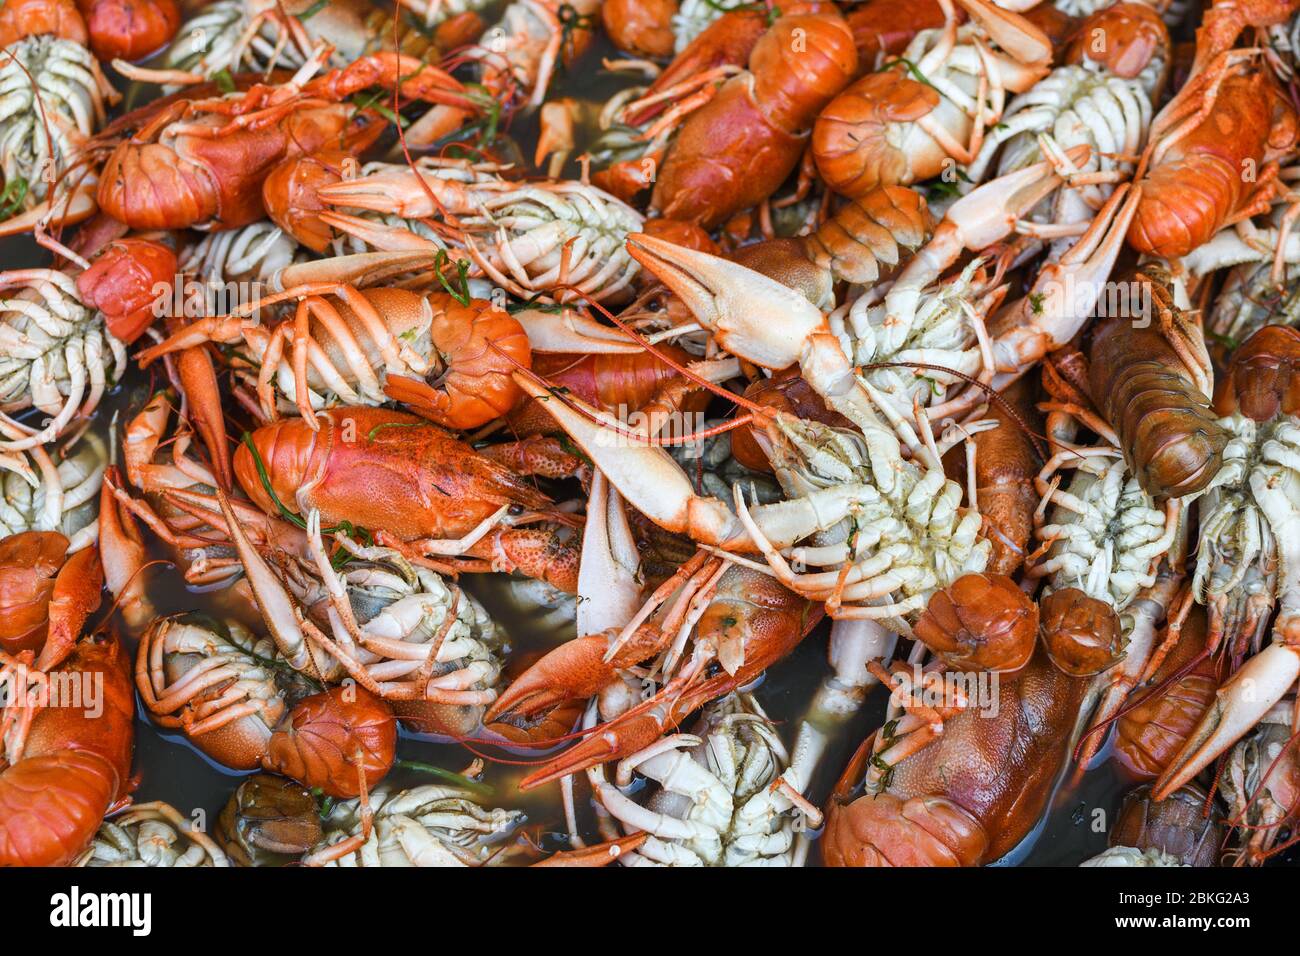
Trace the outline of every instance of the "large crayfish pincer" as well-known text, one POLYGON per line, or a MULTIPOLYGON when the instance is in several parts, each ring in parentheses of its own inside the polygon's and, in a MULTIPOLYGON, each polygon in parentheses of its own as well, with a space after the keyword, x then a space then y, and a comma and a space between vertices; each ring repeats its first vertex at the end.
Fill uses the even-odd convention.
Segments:
POLYGON ((1093 331, 1090 355, 1090 388, 1108 422, 1116 429, 1128 465, 1146 492, 1158 500, 1187 496, 1204 490, 1219 470, 1230 434, 1217 420, 1201 380, 1208 381, 1208 358, 1198 334, 1189 331, 1184 314, 1175 306, 1168 278, 1162 271, 1148 265, 1136 271, 1127 286, 1130 305, 1136 302, 1139 308, 1121 309, 1099 319, 1093 331))

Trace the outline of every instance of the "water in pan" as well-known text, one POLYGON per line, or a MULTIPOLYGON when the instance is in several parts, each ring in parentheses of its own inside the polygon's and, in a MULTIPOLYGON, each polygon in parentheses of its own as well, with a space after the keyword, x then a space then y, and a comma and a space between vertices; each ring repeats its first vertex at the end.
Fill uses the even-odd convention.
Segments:
MULTIPOLYGON (((1058 789, 1048 813, 1029 837, 1002 861, 1002 865, 1075 865, 1106 848, 1106 828, 1097 821, 1113 821, 1124 793, 1134 785, 1110 762, 1058 789)), ((163 800, 188 813, 213 822, 240 779, 205 757, 179 735, 160 732, 141 710, 137 713, 135 769, 140 781, 136 801, 163 800)), ((754 693, 789 742, 820 681, 827 672, 826 644, 829 627, 823 622, 787 660, 770 669, 754 693)), ((505 630, 513 653, 546 650, 574 636, 563 616, 520 604, 515 580, 499 574, 468 579, 464 582, 505 630)), ((548 850, 566 849, 558 786, 552 785, 521 795, 515 784, 530 769, 526 764, 488 760, 482 781, 492 788, 489 804, 526 811, 531 833, 548 850)), ((878 687, 864 709, 852 720, 836 729, 808 796, 822 806, 837 775, 864 735, 881 722, 886 696, 878 687)), ((554 96, 569 94, 602 101, 631 80, 600 68, 601 58, 613 52, 603 40, 553 86, 554 96)), ((398 747, 398 760, 433 764, 455 772, 465 768, 476 756, 468 747, 403 732, 398 747)), ((150 590, 161 612, 201 609, 220 612, 220 594, 195 594, 173 569, 151 571, 150 590)), ((116 416, 118 425, 147 399, 155 382, 134 367, 97 413, 93 427, 107 437, 116 416)), ((0 240, 0 264, 7 269, 46 263, 49 256, 26 239, 0 240)), ((525 156, 531 154, 536 124, 524 116, 509 129, 525 156)), ((403 787, 429 781, 416 770, 397 769, 391 781, 403 787)), ((494 749, 491 753, 520 762, 538 759, 538 753, 510 755, 494 749)), ((137 91, 133 99, 137 105, 148 97, 137 91)))

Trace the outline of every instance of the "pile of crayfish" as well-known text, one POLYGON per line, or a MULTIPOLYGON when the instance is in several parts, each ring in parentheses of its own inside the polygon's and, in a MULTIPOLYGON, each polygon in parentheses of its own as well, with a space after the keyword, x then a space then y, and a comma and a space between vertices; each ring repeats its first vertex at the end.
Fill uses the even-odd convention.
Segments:
POLYGON ((0 271, 0 864, 71 866, 977 866, 1000 861, 1098 866, 1263 865, 1300 839, 1300 0, 809 0, 4 0, 0 10, 0 237, 34 266, 0 271), (224 769, 213 806, 179 806, 181 787, 134 758, 140 734, 161 734, 169 761, 224 769), (1063 809, 1104 793, 1104 829, 1067 852, 1036 847, 1063 809), (554 794, 547 817, 524 790, 554 794))

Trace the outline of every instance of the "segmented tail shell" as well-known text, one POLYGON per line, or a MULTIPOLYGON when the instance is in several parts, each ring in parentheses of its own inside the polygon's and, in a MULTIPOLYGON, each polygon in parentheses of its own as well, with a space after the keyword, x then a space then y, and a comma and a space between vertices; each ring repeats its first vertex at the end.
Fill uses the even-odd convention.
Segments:
POLYGON ((826 106, 814 124, 812 140, 813 153, 819 174, 830 187, 842 195, 853 197, 864 196, 879 185, 906 185, 939 173, 939 150, 923 165, 917 167, 918 158, 908 155, 891 141, 890 132, 895 125, 916 122, 939 108, 942 98, 933 87, 910 78, 900 66, 875 73, 870 73, 856 81, 826 106))
POLYGON ((387 774, 395 758, 397 723, 391 709, 381 700, 358 686, 337 686, 304 699, 289 714, 269 740, 263 764, 266 769, 288 776, 309 787, 319 787, 326 795, 346 799, 358 798, 360 773, 364 773, 367 788, 372 787, 387 774))
POLYGON ((1287 326, 1270 325, 1258 330, 1235 350, 1227 372, 1216 391, 1215 412, 1221 416, 1227 416, 1238 412, 1258 422, 1268 421, 1280 413, 1290 415, 1300 410, 1300 377, 1296 373, 1300 363, 1300 330, 1287 326))
POLYGON ((847 203, 805 240, 807 255, 815 264, 831 273, 835 279, 858 284, 873 283, 892 274, 904 258, 925 243, 933 232, 934 220, 923 197, 913 189, 887 185, 874 189, 847 203))
POLYGON ((1140 316, 1113 315, 1099 320, 1093 333, 1090 354, 1090 392, 1099 401, 1106 420, 1116 429, 1126 461, 1145 492, 1158 500, 1189 495, 1203 490, 1218 472, 1230 435, 1217 419, 1205 395, 1197 388, 1184 363, 1161 330, 1182 324, 1165 277, 1159 270, 1144 267, 1134 275, 1142 290, 1141 300, 1151 303, 1143 323, 1140 316))
POLYGON ((1165 659, 1150 681, 1150 689, 1137 692, 1140 702, 1118 721, 1115 749, 1120 762, 1137 776, 1152 779, 1158 777, 1180 751, 1214 700, 1220 683, 1219 662, 1207 656, 1171 685, 1156 693, 1155 689, 1202 653, 1205 647, 1207 622, 1204 608, 1196 606, 1185 623, 1177 646, 1165 659))
POLYGON ((988 846, 988 838, 979 822, 955 802, 940 796, 913 797, 905 800, 888 793, 866 795, 844 805, 832 802, 826 816, 827 824, 822 844, 825 865, 836 867, 926 866, 935 867, 976 866, 982 861, 988 846))
POLYGON ((1089 596, 1076 588, 1066 588, 1052 592, 1040 601, 1041 627, 1045 646, 1051 660, 1063 673, 1077 677, 1091 676, 1099 673, 1118 661, 1122 654, 1123 630, 1116 611, 1108 603, 1089 596))
POLYGON ((914 636, 936 653, 951 669, 1014 672, 1026 665, 1033 653, 1037 636, 1040 609, 1007 575, 973 573, 964 575, 932 596, 925 610, 914 626, 914 636))

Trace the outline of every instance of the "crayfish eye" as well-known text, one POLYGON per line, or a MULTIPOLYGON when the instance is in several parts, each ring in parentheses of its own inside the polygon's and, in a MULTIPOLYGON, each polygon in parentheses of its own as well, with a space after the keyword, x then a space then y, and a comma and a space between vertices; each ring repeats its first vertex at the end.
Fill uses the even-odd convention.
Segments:
POLYGON ((715 661, 710 662, 706 669, 706 678, 712 678, 721 673, 722 669, 721 663, 715 660, 715 661))
POLYGON ((523 507, 518 504, 512 504, 509 509, 508 514, 513 517, 517 517, 523 513, 523 507))

